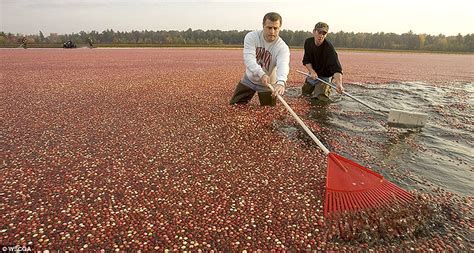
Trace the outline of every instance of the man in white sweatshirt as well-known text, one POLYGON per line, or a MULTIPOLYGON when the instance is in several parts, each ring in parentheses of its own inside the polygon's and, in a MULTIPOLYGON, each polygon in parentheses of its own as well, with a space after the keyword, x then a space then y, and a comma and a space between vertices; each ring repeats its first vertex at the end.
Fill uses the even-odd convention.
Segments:
POLYGON ((279 33, 282 22, 282 18, 278 13, 270 12, 265 15, 263 19, 263 30, 250 32, 245 36, 243 54, 246 71, 242 79, 238 84, 231 99, 230 104, 245 104, 249 102, 257 91, 261 105, 270 105, 274 106, 276 102, 276 94, 283 95, 285 91, 285 86, 289 72, 290 54, 289 46, 279 37, 279 33), (274 93, 268 88, 268 84, 274 84, 274 93))

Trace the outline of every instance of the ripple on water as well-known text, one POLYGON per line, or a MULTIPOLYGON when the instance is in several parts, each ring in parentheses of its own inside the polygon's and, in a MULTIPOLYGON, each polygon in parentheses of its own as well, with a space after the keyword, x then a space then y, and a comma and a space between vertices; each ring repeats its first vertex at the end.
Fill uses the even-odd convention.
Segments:
MULTIPOLYGON (((423 185, 408 183, 407 187, 412 188, 441 187, 449 191, 465 196, 474 195, 474 187, 471 180, 474 176, 471 167, 474 163, 472 155, 474 124, 471 113, 474 102, 474 83, 458 83, 447 86, 436 86, 419 82, 401 82, 384 85, 349 85, 345 87, 348 92, 375 107, 427 113, 429 117, 428 124, 421 129, 400 129, 388 127, 386 123, 386 115, 372 111, 346 96, 333 95, 333 103, 327 105, 308 98, 311 107, 307 115, 300 115, 310 118, 321 126, 341 132, 360 139, 357 144, 361 150, 374 156, 374 161, 380 161, 393 167, 411 173, 415 178, 413 182, 427 181, 430 185, 423 185)), ((290 87, 286 96, 294 98, 302 96, 299 87, 290 87)), ((283 125, 278 128, 289 136, 295 137, 295 127, 283 125)), ((336 135, 318 136, 323 141, 329 143, 340 138, 336 135)), ((358 156, 350 153, 350 148, 341 146, 339 152, 346 153, 350 156, 358 156)))

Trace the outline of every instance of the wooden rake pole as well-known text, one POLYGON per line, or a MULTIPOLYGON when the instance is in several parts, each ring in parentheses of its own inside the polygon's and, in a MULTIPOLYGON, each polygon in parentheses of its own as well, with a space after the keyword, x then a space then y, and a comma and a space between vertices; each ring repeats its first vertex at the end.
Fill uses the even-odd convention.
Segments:
MULTIPOLYGON (((318 146, 323 151, 325 155, 328 155, 330 152, 320 141, 300 118, 280 95, 276 96, 289 112, 296 120, 304 130, 318 146)), ((272 91, 273 93, 274 89, 273 86, 269 83, 268 85, 272 91)))

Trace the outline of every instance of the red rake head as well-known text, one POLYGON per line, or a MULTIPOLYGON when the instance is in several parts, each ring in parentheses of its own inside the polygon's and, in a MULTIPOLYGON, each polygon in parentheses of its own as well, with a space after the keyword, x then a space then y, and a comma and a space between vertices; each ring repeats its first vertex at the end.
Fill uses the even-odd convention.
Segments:
POLYGON ((389 205, 394 203, 411 202, 413 198, 410 193, 390 182, 386 180, 380 175, 350 160, 335 153, 331 152, 328 156, 328 161, 325 202, 324 207, 325 216, 334 213, 346 211, 355 211, 363 209, 367 209, 380 207, 384 205, 389 205))

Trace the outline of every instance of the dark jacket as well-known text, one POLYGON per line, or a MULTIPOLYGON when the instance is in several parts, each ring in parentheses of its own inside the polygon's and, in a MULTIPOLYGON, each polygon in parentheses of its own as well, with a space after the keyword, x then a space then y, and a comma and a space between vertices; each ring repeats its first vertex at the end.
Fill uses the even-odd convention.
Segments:
POLYGON ((339 61, 337 53, 333 45, 326 39, 323 42, 320 46, 316 46, 315 42, 314 37, 306 39, 304 46, 304 56, 302 61, 304 65, 311 63, 318 76, 325 77, 331 77, 338 72, 342 74, 342 67, 339 61))

